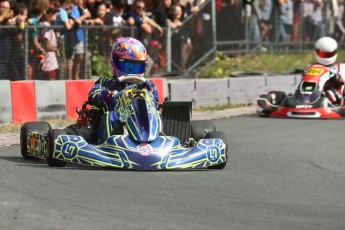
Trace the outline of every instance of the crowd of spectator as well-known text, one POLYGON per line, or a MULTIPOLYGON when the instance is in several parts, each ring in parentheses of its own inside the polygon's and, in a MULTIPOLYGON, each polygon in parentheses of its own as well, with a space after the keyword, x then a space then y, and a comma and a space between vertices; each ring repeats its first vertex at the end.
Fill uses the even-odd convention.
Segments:
MULTIPOLYGON (((82 66, 86 55, 84 46, 87 35, 81 25, 102 26, 98 34, 98 53, 104 56, 104 61, 108 60, 109 51, 113 42, 117 37, 129 35, 122 28, 127 26, 137 28, 134 36, 148 46, 148 52, 152 66, 151 71, 156 71, 160 68, 166 68, 166 59, 164 39, 166 35, 164 28, 168 26, 177 34, 183 24, 183 20, 190 14, 198 11, 199 7, 204 1, 194 0, 83 0, 0 0, 0 79, 19 80, 27 79, 38 80, 51 80, 56 79, 67 80, 82 79, 84 75, 82 66), (28 32, 28 67, 24 67, 23 30, 27 25, 31 28, 28 32), (12 29, 16 25, 18 29, 12 29)), ((182 42, 178 49, 180 64, 184 69, 192 47, 192 41, 184 32, 182 42)))
MULTIPOLYGON (((132 36, 140 40, 146 45, 149 57, 148 66, 151 74, 167 67, 166 43, 167 39, 167 28, 170 27, 172 34, 171 39, 173 46, 171 50, 171 59, 177 69, 184 71, 199 54, 195 53, 205 47, 205 43, 213 43, 208 39, 210 30, 205 31, 205 20, 209 20, 210 14, 199 11, 206 0, 0 0, 0 79, 18 80, 29 79, 40 79, 44 80, 57 79, 65 80, 82 79, 86 75, 84 67, 85 60, 89 60, 90 51, 93 56, 95 50, 103 58, 102 62, 106 64, 113 41, 120 36, 132 36), (91 26, 97 32, 92 43, 97 46, 84 45, 89 36, 81 25, 91 26), (27 25, 32 29, 28 29, 28 47, 24 50, 24 29, 27 25), (23 58, 28 56, 26 67, 23 58), (189 20, 191 15, 196 16, 194 20, 189 20), (134 33, 127 28, 135 28, 134 33), (55 28, 48 25, 59 26, 59 29, 55 28)), ((302 41, 304 45, 312 44, 319 38, 326 35, 334 38, 341 44, 345 39, 344 17, 345 0, 215 0, 216 10, 217 41, 252 41, 252 49, 267 50, 267 44, 279 42, 285 50, 293 48, 302 41)))
POLYGON ((272 43, 277 42, 289 44, 284 47, 285 50, 293 47, 300 42, 304 43, 306 48, 311 48, 312 44, 319 38, 323 36, 330 36, 334 38, 339 42, 343 42, 345 37, 344 21, 345 7, 345 0, 216 0, 217 14, 217 24, 223 24, 224 27, 231 28, 231 35, 226 34, 223 30, 217 30, 217 38, 220 40, 244 40, 245 32, 245 22, 248 22, 248 40, 258 45, 252 47, 259 50, 267 50, 267 43, 272 43))

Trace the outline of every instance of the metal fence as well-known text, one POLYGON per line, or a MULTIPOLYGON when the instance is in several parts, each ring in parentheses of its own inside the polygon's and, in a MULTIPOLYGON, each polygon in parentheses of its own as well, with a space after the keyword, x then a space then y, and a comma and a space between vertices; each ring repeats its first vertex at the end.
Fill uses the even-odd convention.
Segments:
MULTIPOLYGON (((331 1, 323 1, 321 8, 317 8, 313 0, 297 1, 288 0, 284 2, 292 2, 293 12, 293 19, 292 23, 285 32, 286 36, 282 36, 282 13, 281 9, 274 0, 255 0, 252 5, 246 5, 240 0, 227 1, 227 5, 217 8, 214 0, 207 0, 201 6, 199 11, 185 19, 182 27, 177 30, 171 30, 169 26, 164 28, 164 34, 161 38, 155 31, 152 35, 145 36, 135 27, 91 26, 81 26, 85 34, 84 56, 80 68, 80 79, 88 79, 95 75, 99 76, 111 74, 108 62, 112 43, 117 36, 129 36, 137 38, 146 45, 149 56, 147 75, 176 71, 182 73, 189 73, 201 66, 206 66, 212 62, 216 50, 231 55, 255 52, 294 52, 309 51, 317 38, 326 35, 334 37, 342 47, 344 43, 345 31, 343 24, 344 3, 339 4, 336 16, 332 8, 331 1), (262 2, 272 2, 272 9, 268 22, 269 30, 267 36, 261 37, 260 19, 254 11, 254 3, 261 7, 262 2), (305 9, 314 5, 310 16, 305 17, 305 9), (314 13, 318 10, 320 14, 318 21, 314 13)), ((0 28, 0 36, 12 34, 12 46, 10 50, 9 69, 7 76, 1 74, 0 79, 20 80, 31 79, 42 79, 34 70, 39 63, 32 61, 33 57, 30 46, 30 34, 48 28, 41 26, 36 27, 28 26, 20 31, 17 27, 4 26, 0 28), (22 36, 19 42, 17 34, 22 36)), ((68 74, 66 70, 68 66, 66 60, 60 62, 59 70, 62 75, 57 79, 67 79, 68 74)), ((65 38, 67 53, 71 53, 73 43, 65 38)), ((0 68, 5 61, 6 53, 0 53, 0 68)), ((55 29, 62 29, 58 26, 51 26, 55 29)))
MULTIPOLYGON (((182 27, 178 30, 171 30, 170 27, 164 28, 164 34, 161 38, 157 33, 153 32, 152 35, 144 35, 135 27, 92 26, 80 26, 85 35, 84 48, 84 54, 80 66, 80 79, 89 79, 93 76, 107 75, 111 74, 109 64, 108 65, 112 43, 118 36, 129 36, 137 38, 143 42, 147 48, 149 57, 147 74, 151 75, 156 73, 176 71, 183 72, 187 72, 193 69, 209 56, 214 53, 216 44, 215 39, 215 26, 214 1, 209 0, 203 4, 199 13, 192 15, 186 19, 182 27)), ((21 30, 17 27, 11 26, 0 26, 0 34, 11 35, 11 46, 8 65, 9 66, 7 76, 3 73, 0 79, 21 80, 48 80, 40 74, 40 66, 42 54, 33 51, 30 37, 32 33, 38 33, 42 36, 43 31, 50 29, 61 30, 63 26, 52 26, 48 27, 42 26, 27 26, 21 30), (20 41, 17 37, 21 37, 20 41)), ((60 60, 63 52, 69 60, 73 49, 73 39, 69 39, 69 33, 65 33, 63 41, 65 45, 60 47, 60 57, 58 58, 60 62, 59 70, 61 76, 56 78, 64 80, 68 79, 68 66, 77 63, 66 60, 60 60), (65 51, 61 48, 65 46, 65 51)), ((0 66, 8 57, 0 55, 0 66)))

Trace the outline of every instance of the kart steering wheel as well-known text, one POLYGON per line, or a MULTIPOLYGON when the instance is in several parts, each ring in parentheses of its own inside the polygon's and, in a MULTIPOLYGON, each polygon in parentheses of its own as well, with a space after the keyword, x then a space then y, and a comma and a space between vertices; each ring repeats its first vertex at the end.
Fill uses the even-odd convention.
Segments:
POLYGON ((127 75, 123 75, 119 77, 118 76, 118 81, 121 82, 126 82, 131 80, 135 80, 139 81, 143 83, 147 81, 146 80, 144 77, 139 77, 138 75, 134 74, 129 74, 127 75))
POLYGON ((134 80, 139 82, 144 86, 148 89, 147 90, 151 91, 152 89, 152 87, 149 80, 143 77, 141 77, 135 74, 127 74, 129 75, 124 75, 117 78, 117 81, 120 82, 131 82, 131 80, 134 80))

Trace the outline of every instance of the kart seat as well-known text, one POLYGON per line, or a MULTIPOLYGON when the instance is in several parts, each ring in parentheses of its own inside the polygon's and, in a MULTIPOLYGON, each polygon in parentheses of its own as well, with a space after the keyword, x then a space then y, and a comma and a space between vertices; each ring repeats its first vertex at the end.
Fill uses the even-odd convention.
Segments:
POLYGON ((192 102, 186 101, 176 102, 166 101, 161 105, 162 111, 163 122, 165 127, 165 134, 168 136, 173 136, 179 139, 181 144, 188 142, 191 135, 191 120, 192 106, 192 102))

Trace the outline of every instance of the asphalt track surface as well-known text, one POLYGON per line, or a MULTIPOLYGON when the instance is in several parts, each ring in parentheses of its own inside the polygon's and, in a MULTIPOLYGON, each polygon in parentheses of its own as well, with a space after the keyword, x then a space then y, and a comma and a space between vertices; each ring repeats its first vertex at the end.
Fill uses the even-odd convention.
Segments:
POLYGON ((259 118, 255 114, 214 121, 219 130, 224 131, 229 139, 230 162, 224 170, 146 172, 136 171, 102 170, 72 166, 64 168, 51 168, 39 161, 28 161, 21 158, 19 145, 6 146, 0 147, 0 230, 39 229, 147 229, 208 229, 261 230, 299 229, 304 230, 345 229, 345 153, 344 146, 345 120, 303 120, 259 118))

